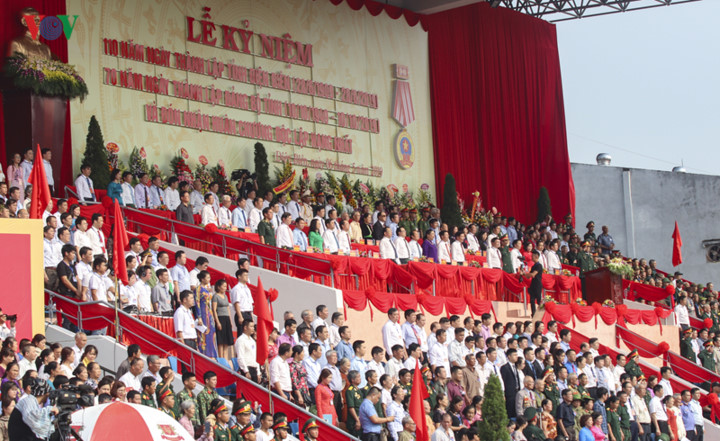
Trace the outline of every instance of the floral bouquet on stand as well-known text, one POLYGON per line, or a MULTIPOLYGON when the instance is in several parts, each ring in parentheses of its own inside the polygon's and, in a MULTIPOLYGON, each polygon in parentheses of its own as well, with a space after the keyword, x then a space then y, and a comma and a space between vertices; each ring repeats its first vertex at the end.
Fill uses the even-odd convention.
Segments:
POLYGON ((82 102, 88 94, 88 88, 84 80, 77 72, 73 66, 54 60, 31 60, 16 52, 15 54, 7 59, 5 69, 7 76, 11 78, 15 86, 21 89, 30 89, 34 94, 51 97, 59 97, 70 100, 78 97, 82 102))
POLYGON ((231 185, 227 177, 225 170, 225 166, 224 161, 220 160, 216 166, 210 169, 210 174, 213 180, 219 184, 219 188, 218 193, 221 195, 228 195, 234 198, 234 193, 231 185))
POLYGON ((130 155, 129 160, 129 170, 133 175, 136 180, 143 173, 149 173, 149 167, 146 160, 147 155, 144 147, 139 148, 134 147, 130 155))
POLYGON ((212 176, 207 168, 208 163, 208 159, 202 154, 198 159, 199 163, 196 167, 195 172, 195 179, 201 181, 202 185, 202 192, 203 194, 207 193, 209 187, 213 180, 212 176))
POLYGON ((178 154, 172 158, 170 164, 174 174, 179 180, 191 183, 194 179, 192 171, 186 162, 189 157, 187 150, 185 148, 181 148, 178 154))
POLYGON ((118 169, 122 171, 126 171, 126 167, 122 161, 120 160, 118 155, 119 151, 119 147, 115 142, 111 142, 106 145, 109 171, 110 169, 111 173, 113 169, 118 169))
POLYGON ((606 299, 602 304, 603 308, 604 307, 614 308, 615 307, 615 303, 611 300, 610 299, 606 299))
POLYGON ((634 270, 631 265, 627 263, 621 258, 614 258, 610 260, 607 266, 608 269, 611 273, 616 274, 624 278, 631 279, 634 275, 634 270))

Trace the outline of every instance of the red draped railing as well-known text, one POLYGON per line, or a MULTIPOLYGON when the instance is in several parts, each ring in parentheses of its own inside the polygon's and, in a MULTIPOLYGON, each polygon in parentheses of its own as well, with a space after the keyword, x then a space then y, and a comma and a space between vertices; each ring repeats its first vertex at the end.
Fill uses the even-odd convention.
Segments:
POLYGON ((619 304, 614 307, 605 307, 597 303, 587 306, 582 306, 576 303, 565 305, 561 305, 553 303, 546 303, 544 306, 548 317, 563 323, 572 323, 574 327, 576 319, 582 322, 588 322, 594 319, 596 328, 599 316, 606 325, 612 325, 617 323, 644 324, 653 326, 659 324, 662 333, 662 322, 659 320, 667 318, 672 312, 672 311, 657 307, 652 310, 629 309, 626 305, 619 304))

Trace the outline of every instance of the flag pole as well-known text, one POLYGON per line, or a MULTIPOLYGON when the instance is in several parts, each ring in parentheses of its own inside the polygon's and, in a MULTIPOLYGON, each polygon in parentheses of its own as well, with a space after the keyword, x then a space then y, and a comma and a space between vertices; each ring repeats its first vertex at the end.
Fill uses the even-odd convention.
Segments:
MULTIPOLYGON (((269 360, 265 359, 265 367, 268 379, 268 389, 269 399, 270 413, 274 414, 274 406, 272 394, 272 388, 269 369, 269 360)), ((266 295, 266 300, 269 308, 272 308, 271 302, 269 297, 267 296, 266 295)), ((264 343, 267 344, 267 342, 264 343)))

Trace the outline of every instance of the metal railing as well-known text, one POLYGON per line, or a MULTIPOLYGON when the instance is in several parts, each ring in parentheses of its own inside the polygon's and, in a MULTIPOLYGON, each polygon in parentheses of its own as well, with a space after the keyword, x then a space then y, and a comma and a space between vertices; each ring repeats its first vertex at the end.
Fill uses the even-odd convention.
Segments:
MULTIPOLYGON (((80 302, 48 290, 44 290, 50 299, 49 306, 52 315, 55 308, 55 299, 61 300, 67 304, 72 305, 75 310, 73 314, 72 308, 63 308, 62 313, 77 320, 78 326, 81 330, 83 321, 92 319, 96 320, 101 319, 110 326, 118 326, 120 333, 116 337, 120 342, 123 334, 128 334, 140 339, 157 350, 161 354, 166 354, 167 350, 149 342, 146 333, 150 333, 163 340, 171 346, 181 348, 190 353, 190 361, 184 360, 178 357, 178 362, 194 373, 196 361, 200 359, 212 363, 214 371, 222 371, 232 376, 236 383, 243 382, 244 386, 257 389, 262 389, 264 393, 269 393, 263 386, 253 382, 245 377, 188 346, 169 335, 165 334, 121 310, 116 310, 111 304, 102 301, 86 302, 80 302), (143 335, 131 329, 123 327, 108 319, 105 315, 95 316, 83 315, 83 307, 88 305, 100 305, 108 308, 109 312, 132 322, 143 330, 143 335)), ((273 401, 278 401, 294 408, 308 418, 316 418, 324 429, 329 429, 335 432, 333 436, 343 437, 347 439, 357 441, 356 438, 327 423, 304 409, 281 397, 274 392, 270 392, 273 401)))

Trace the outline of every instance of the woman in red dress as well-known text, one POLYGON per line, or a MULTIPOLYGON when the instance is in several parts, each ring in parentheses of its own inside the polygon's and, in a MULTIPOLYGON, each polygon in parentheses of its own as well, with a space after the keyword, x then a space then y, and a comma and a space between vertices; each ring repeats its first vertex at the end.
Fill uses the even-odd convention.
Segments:
POLYGON ((318 380, 318 385, 315 390, 315 399, 317 410, 317 415, 322 418, 326 415, 332 415, 332 424, 336 426, 338 425, 337 415, 335 409, 333 401, 333 392, 330 388, 330 383, 332 380, 332 372, 328 369, 323 369, 318 380))

